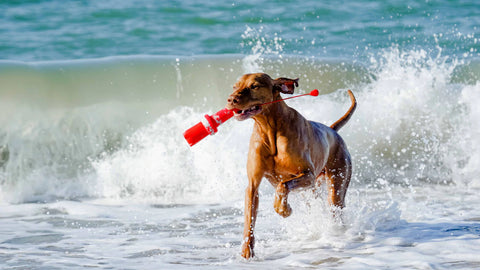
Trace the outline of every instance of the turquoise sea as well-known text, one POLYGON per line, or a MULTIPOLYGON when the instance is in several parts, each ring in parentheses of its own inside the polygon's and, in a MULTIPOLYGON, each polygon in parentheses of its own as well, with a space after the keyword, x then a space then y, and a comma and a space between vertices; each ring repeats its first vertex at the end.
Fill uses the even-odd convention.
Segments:
POLYGON ((440 47, 445 55, 460 58, 478 57, 479 5, 476 0, 454 1, 342 1, 305 1, 301 3, 294 1, 212 1, 205 3, 190 0, 182 1, 153 1, 149 0, 127 1, 68 1, 14 0, 1 2, 0 33, 2 37, 0 48, 0 59, 20 61, 51 61, 100 58, 114 56, 149 55, 180 56, 238 54, 249 55, 259 41, 264 53, 283 54, 309 57, 343 59, 351 61, 364 61, 384 49, 397 46, 404 50, 423 49, 433 53, 440 47))
POLYGON ((12 0, 0 2, 0 269, 442 269, 480 269, 480 121, 480 4, 475 1, 426 0, 422 1, 209 1, 107 1, 12 0), (240 257, 243 225, 243 201, 246 184, 246 157, 253 121, 227 121, 216 134, 189 148, 181 133, 224 106, 234 83, 243 73, 265 72, 274 77, 300 77, 299 94, 318 88, 322 95, 291 100, 287 103, 309 119, 331 125, 350 105, 345 91, 350 88, 358 98, 358 107, 352 119, 341 131, 354 160, 354 172, 341 223, 331 216, 324 189, 317 198, 307 191, 291 195, 292 216, 284 220, 272 210, 274 191, 267 181, 262 183, 256 233, 256 257, 248 261, 240 257))

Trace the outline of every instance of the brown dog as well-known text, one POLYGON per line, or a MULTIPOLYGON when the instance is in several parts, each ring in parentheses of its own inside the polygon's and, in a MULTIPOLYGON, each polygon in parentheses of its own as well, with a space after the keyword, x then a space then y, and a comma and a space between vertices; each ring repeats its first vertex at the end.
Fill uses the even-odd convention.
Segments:
POLYGON ((281 99, 280 93, 293 94, 294 89, 298 84, 298 79, 279 78, 274 80, 268 75, 263 73, 243 75, 233 88, 234 92, 228 98, 227 108, 236 110, 235 117, 238 121, 253 118, 255 122, 248 153, 247 170, 249 182, 246 190, 245 207, 244 237, 241 255, 247 259, 254 256, 254 230, 259 200, 258 189, 263 177, 267 178, 276 189, 274 208, 277 213, 284 217, 288 217, 292 211, 287 201, 288 193, 292 190, 303 188, 313 188, 316 182, 326 178, 328 185, 330 204, 341 208, 345 205, 344 200, 352 172, 351 158, 345 143, 337 132, 350 118, 356 107, 356 101, 353 93, 349 90, 352 105, 346 114, 330 127, 319 123, 307 120, 295 110, 286 105, 283 101, 263 106, 260 104, 281 99))

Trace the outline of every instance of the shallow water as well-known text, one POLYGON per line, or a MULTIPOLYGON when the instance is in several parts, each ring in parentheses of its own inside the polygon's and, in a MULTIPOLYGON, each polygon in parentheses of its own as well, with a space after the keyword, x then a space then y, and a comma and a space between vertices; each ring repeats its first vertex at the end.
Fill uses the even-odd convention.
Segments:
POLYGON ((150 269, 189 268, 222 269, 226 267, 234 269, 277 268, 285 269, 322 267, 348 269, 379 268, 442 269, 473 269, 479 267, 478 255, 480 238, 480 212, 478 208, 478 188, 460 191, 447 187, 400 189, 389 194, 373 190, 355 188, 351 190, 342 224, 332 218, 322 200, 298 195, 293 196, 294 213, 289 219, 281 219, 271 208, 272 194, 262 195, 257 230, 256 258, 248 262, 239 256, 243 220, 241 202, 187 205, 177 204, 137 204, 101 200, 73 201, 2 206, 1 239, 1 263, 12 268, 47 269, 84 268, 119 269, 150 269), (305 201, 309 202, 310 206, 305 206, 305 201))

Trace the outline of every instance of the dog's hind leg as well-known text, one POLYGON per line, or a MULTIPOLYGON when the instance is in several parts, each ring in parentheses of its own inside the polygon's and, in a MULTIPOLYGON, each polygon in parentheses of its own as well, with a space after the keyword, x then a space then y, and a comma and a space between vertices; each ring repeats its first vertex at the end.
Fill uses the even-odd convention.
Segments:
POLYGON ((327 168, 325 173, 329 195, 329 201, 330 205, 335 206, 341 208, 345 207, 345 198, 348 186, 351 178, 352 172, 352 167, 351 160, 349 155, 341 155, 343 156, 336 159, 334 168, 327 168))
POLYGON ((322 184, 324 184, 326 178, 325 173, 326 170, 324 168, 319 175, 316 178, 314 186, 312 190, 315 200, 316 198, 317 200, 320 195, 320 192, 322 184))

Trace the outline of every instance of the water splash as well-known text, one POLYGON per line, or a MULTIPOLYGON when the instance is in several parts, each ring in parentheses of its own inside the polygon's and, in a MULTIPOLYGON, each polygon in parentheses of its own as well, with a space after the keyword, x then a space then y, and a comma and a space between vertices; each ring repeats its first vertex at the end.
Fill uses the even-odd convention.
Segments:
POLYGON ((180 67, 180 59, 178 58, 175 59, 175 64, 173 64, 173 65, 175 69, 177 80, 177 89, 176 96, 178 100, 183 92, 184 92, 182 75, 180 67))
POLYGON ((250 48, 251 51, 246 55, 242 61, 242 66, 245 73, 250 73, 263 72, 264 57, 269 56, 276 56, 281 59, 284 45, 283 39, 276 34, 272 39, 269 35, 263 33, 263 26, 256 29, 247 26, 245 31, 242 35, 243 40, 242 47, 250 48))
MULTIPOLYGON (((137 103, 131 101, 131 86, 117 89, 122 93, 109 97, 119 102, 105 102, 104 92, 90 90, 89 95, 97 104, 83 107, 77 103, 63 109, 53 108, 40 115, 34 108, 30 113, 24 112, 25 106, 8 107, 15 108, 13 116, 0 118, 3 127, 0 131, 0 200, 14 202, 85 197, 130 198, 163 202, 192 203, 201 201, 215 203, 228 198, 234 200, 241 198, 246 178, 245 163, 252 123, 231 121, 222 126, 217 135, 208 137, 193 149, 189 149, 181 134, 186 129, 203 118, 203 114, 210 112, 193 101, 207 96, 217 89, 226 89, 240 72, 237 66, 242 60, 223 59, 188 63, 190 69, 182 70, 181 82, 185 89, 180 98, 176 98, 178 82, 167 78, 175 78, 176 70, 168 60, 151 70, 143 66, 137 74, 132 67, 128 75, 139 81, 148 80, 148 73, 165 82, 160 90, 136 91, 136 98, 144 100, 137 103), (149 112, 157 108, 162 109, 155 118, 145 118, 147 107, 149 112), (217 64, 224 69, 215 71, 207 67, 217 64), (153 91, 162 97, 157 102, 153 97, 153 91), (210 83, 202 86, 207 76, 210 83), (218 80, 218 72, 222 72, 222 79, 218 80)), ((338 67, 326 61, 320 65, 307 61, 286 61, 290 58, 271 58, 267 61, 283 67, 279 74, 308 73, 310 69, 321 67, 328 74, 316 81, 312 74, 301 85, 315 84, 320 89, 324 83, 347 82, 357 97, 359 105, 352 119, 340 132, 352 153, 355 167, 352 184, 362 187, 380 188, 388 193, 400 186, 459 184, 478 187, 479 144, 477 140, 480 128, 476 120, 480 116, 476 104, 480 102, 478 81, 471 84, 451 81, 467 64, 421 50, 403 51, 394 47, 377 55, 373 55, 366 73, 353 65, 352 72, 367 78, 353 82, 346 79, 348 74, 338 75, 338 67)), ((289 104, 309 119, 330 125, 344 114, 349 105, 346 88, 311 99, 288 100, 289 104)), ((215 111, 224 104, 225 93, 218 90, 218 102, 210 102, 215 111)), ((92 75, 83 69, 68 72, 82 78, 92 75)), ((53 84, 64 99, 68 100, 63 84, 59 86, 53 84)), ((97 72, 107 82, 117 75, 113 73, 107 75, 97 72)), ((37 106, 47 106, 32 99, 28 101, 37 106)), ((51 75, 43 75, 48 83, 51 75)), ((460 75, 467 77, 471 74, 467 72, 460 75)), ((84 79, 77 83, 84 86, 84 79)), ((121 64, 118 72, 124 72, 121 64)), ((262 53, 258 59, 265 59, 262 53)))
POLYGON ((379 58, 372 58, 370 69, 375 78, 373 82, 364 86, 358 97, 360 106, 355 115, 356 119, 349 129, 353 131, 346 136, 356 144, 351 146, 356 161, 357 177, 376 186, 384 186, 384 183, 401 183, 407 185, 429 182, 448 184, 452 182, 454 172, 465 162, 465 157, 458 147, 459 138, 457 132, 464 124, 464 107, 459 101, 466 86, 451 83, 452 76, 456 68, 463 64, 438 54, 434 58, 423 50, 402 51, 395 47, 383 52, 379 58))

